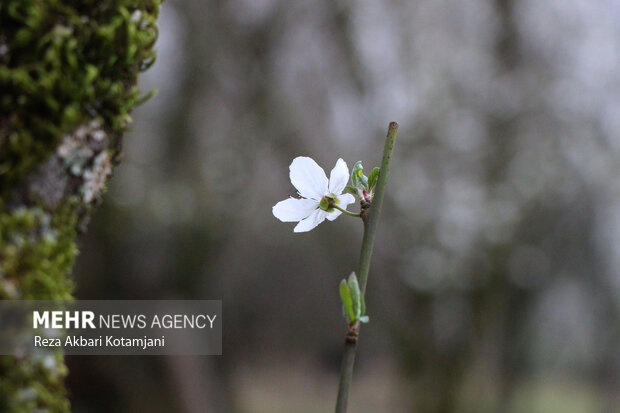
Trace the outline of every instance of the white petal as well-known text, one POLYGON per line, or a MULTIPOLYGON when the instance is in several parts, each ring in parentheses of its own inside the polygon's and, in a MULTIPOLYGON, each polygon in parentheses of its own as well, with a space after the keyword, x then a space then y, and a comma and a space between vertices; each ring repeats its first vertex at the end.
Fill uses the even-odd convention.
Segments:
POLYGON ((346 193, 348 194, 342 194, 337 197, 340 202, 341 203, 337 205, 344 209, 350 204, 354 203, 356 199, 355 198, 352 194, 346 193))
POLYGON ((306 218, 300 221, 294 229, 294 232, 306 232, 311 230, 317 226, 322 222, 323 222, 326 217, 327 213, 322 210, 318 209, 313 212, 306 218))
POLYGON ((290 179, 292 183, 301 195, 306 198, 319 199, 328 193, 328 181, 324 171, 314 160, 308 157, 298 157, 294 159, 289 168, 290 172, 290 179))
POLYGON ((328 213, 326 217, 329 221, 333 221, 337 218, 343 213, 335 208, 332 212, 328 213))
POLYGON ((349 171, 346 162, 340 158, 336 163, 330 174, 329 185, 329 192, 337 195, 341 194, 345 188, 349 179, 349 171))
MULTIPOLYGON (((338 196, 338 200, 341 202, 337 205, 344 209, 346 209, 348 205, 355 202, 355 197, 351 194, 343 194, 338 196)), ((332 221, 342 214, 342 212, 336 209, 335 208, 333 212, 328 213, 327 218, 329 221, 332 221)))
POLYGON ((300 199, 290 198, 279 202, 271 209, 274 216, 283 222, 297 222, 309 216, 319 205, 318 201, 307 199, 300 199))

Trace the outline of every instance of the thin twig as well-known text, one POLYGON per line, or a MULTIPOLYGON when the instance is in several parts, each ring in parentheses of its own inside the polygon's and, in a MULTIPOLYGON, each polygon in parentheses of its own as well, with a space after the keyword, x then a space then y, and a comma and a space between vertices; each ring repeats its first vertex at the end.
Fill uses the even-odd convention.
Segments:
MULTIPOLYGON (((375 193, 370 208, 362 211, 361 216, 364 223, 364 232, 357 275, 359 281, 362 296, 364 296, 366 288, 375 236, 384 196, 395 141, 398 129, 398 123, 390 122, 384 148, 380 174, 375 189, 375 193)), ((347 407, 349 390, 351 385, 359 331, 359 322, 350 326, 346 337, 341 369, 335 413, 346 413, 347 407)))

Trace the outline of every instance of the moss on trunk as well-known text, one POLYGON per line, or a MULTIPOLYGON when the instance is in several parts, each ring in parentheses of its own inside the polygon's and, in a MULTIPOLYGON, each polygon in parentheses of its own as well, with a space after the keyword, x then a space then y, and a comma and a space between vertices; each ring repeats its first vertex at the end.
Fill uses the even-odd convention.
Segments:
MULTIPOLYGON (((156 21, 160 0, 73 0, 5 0, 0 3, 0 158, 0 299, 72 299, 73 282, 70 273, 77 251, 74 237, 84 228, 90 212, 99 201, 120 151, 122 134, 128 125, 132 108, 144 100, 136 87, 137 76, 154 61, 153 45, 157 36, 156 21)), ((0 357, 0 411, 21 412, 43 411, 64 413, 70 409, 63 383, 67 373, 62 354, 52 357, 0 357)))

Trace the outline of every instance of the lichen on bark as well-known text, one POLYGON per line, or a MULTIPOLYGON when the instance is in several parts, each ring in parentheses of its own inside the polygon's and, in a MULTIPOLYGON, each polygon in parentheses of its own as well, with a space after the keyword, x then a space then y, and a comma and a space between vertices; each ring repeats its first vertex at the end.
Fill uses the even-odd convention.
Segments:
MULTIPOLYGON (((156 19, 159 11, 159 0, 5 0, 0 3, 0 158, 0 299, 72 299, 73 283, 70 273, 77 251, 75 236, 84 228, 91 210, 99 202, 107 180, 119 157, 122 135, 128 125, 132 108, 144 100, 136 86, 138 74, 154 62, 153 45, 157 37, 156 19)), ((67 373, 62 354, 53 357, 15 356, 0 356, 0 411, 23 412, 41 411, 54 412, 70 411, 63 380, 67 373)))

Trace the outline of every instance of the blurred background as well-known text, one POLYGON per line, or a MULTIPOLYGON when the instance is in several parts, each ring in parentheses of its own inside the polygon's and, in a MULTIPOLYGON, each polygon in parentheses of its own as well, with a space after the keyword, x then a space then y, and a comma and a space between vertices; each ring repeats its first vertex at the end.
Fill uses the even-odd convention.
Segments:
POLYGON ((305 234, 292 234, 293 224, 283 224, 272 217, 271 206, 295 192, 288 179, 288 166, 296 155, 312 156, 328 172, 340 156, 350 165, 362 159, 367 171, 378 164, 389 120, 402 124, 374 254, 367 299, 371 323, 362 331, 350 408, 351 412, 596 413, 620 412, 620 95, 620 0, 383 0, 290 2, 281 0, 169 0, 162 9, 157 64, 142 76, 141 89, 158 89, 158 95, 134 112, 134 130, 125 137, 124 159, 116 171, 103 204, 83 239, 75 274, 80 299, 222 299, 224 307, 223 357, 68 357, 70 391, 75 412, 155 412, 308 413, 333 411, 345 327, 337 291, 338 281, 356 267, 361 239, 361 223, 345 216, 305 234))

